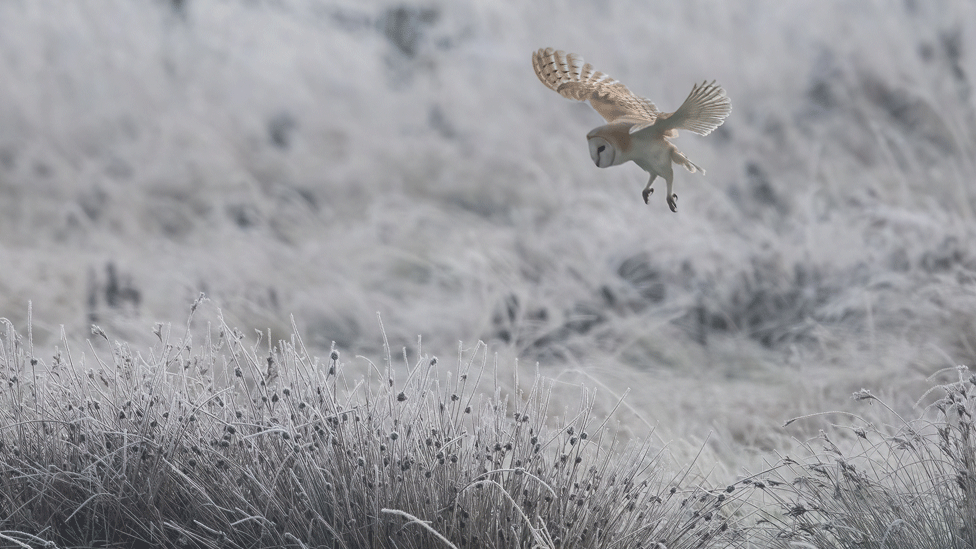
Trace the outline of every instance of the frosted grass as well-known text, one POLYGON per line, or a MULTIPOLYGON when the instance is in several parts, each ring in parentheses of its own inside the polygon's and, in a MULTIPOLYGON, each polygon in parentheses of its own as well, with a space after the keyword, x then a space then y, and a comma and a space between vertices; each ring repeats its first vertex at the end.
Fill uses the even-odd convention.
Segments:
POLYGON ((788 451, 817 431, 804 423, 782 429, 783 419, 841 406, 861 386, 892 391, 892 407, 909 411, 932 371, 973 360, 974 195, 973 38, 965 22, 976 19, 971 4, 776 2, 739 3, 553 2, 222 2, 6 2, 0 8, 0 313, 24 331, 28 300, 34 303, 34 339, 45 347, 60 344, 61 324, 74 348, 84 348, 93 323, 134 346, 149 346, 155 323, 181 323, 187 306, 202 290, 219 304, 229 325, 288 339, 291 314, 309 347, 325 354, 332 342, 363 355, 382 351, 377 311, 393 346, 415 352, 418 334, 432 348, 454 348, 457 341, 487 341, 504 369, 520 360, 571 386, 584 382, 602 388, 596 405, 605 411, 630 387, 621 421, 636 435, 655 425, 665 438, 686 441, 689 459, 708 437, 705 457, 731 473, 760 468, 765 450, 788 451), (638 199, 644 175, 634 166, 599 171, 588 159, 582 136, 600 121, 588 107, 561 100, 535 81, 528 53, 549 45, 574 51, 666 109, 678 106, 693 82, 715 78, 728 90, 736 111, 723 128, 706 141, 684 134, 677 143, 709 176, 679 175, 680 215, 638 199))
MULTIPOLYGON (((540 377, 503 379, 481 344, 446 364, 427 353, 402 361, 390 349, 375 363, 361 356, 352 360, 369 365, 364 377, 348 374, 350 364, 336 348, 323 358, 309 355, 299 334, 274 342, 230 328, 200 296, 184 328, 156 327, 156 344, 142 351, 115 340, 110 355, 72 352, 66 340, 50 361, 35 357, 29 330, 25 338, 6 321, 0 352, 0 379, 4 384, 0 422, 0 537, 18 546, 259 547, 542 547, 699 547, 737 538, 736 518, 742 498, 705 486, 693 469, 677 466, 666 449, 650 436, 642 441, 620 438, 607 417, 595 416, 592 391, 581 390, 573 407, 557 408, 552 381, 540 377)), ((109 342, 109 335, 96 326, 92 335, 109 342)))

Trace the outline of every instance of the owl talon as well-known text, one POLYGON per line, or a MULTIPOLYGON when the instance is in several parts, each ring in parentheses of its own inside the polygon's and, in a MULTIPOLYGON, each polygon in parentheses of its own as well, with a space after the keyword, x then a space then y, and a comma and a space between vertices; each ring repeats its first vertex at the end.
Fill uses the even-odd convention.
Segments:
POLYGON ((677 196, 676 194, 672 194, 668 199, 667 201, 670 208, 672 212, 677 212, 677 206, 676 204, 677 196))
POLYGON ((649 195, 653 194, 654 190, 654 189, 649 187, 643 190, 642 194, 645 204, 649 204, 649 195))

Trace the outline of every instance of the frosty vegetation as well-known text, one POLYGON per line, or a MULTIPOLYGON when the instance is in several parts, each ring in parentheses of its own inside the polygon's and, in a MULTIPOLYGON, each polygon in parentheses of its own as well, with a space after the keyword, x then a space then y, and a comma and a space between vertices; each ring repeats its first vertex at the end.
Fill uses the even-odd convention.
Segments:
POLYGON ((43 374, 29 352, 30 342, 7 329, 2 375, 6 386, 0 450, 0 523, 5 544, 95 545, 218 547, 463 547, 556 547, 655 546, 650 538, 681 548, 734 535, 728 520, 741 505, 732 493, 689 483, 689 471, 677 471, 659 448, 647 442, 617 440, 605 420, 592 416, 592 396, 585 392, 572 410, 550 410, 551 382, 536 376, 504 398, 496 377, 494 393, 476 393, 483 380, 497 375, 481 346, 446 367, 431 355, 397 365, 390 353, 362 379, 348 379, 338 350, 323 360, 310 356, 297 334, 289 342, 245 344, 246 335, 221 323, 206 331, 202 344, 191 344, 189 321, 182 338, 159 326, 157 344, 144 355, 117 343, 110 359, 81 364, 65 349, 43 374))
POLYGON ((103 539, 197 546, 502 546, 613 547, 653 546, 974 547, 973 390, 969 366, 976 357, 976 99, 975 9, 970 2, 578 2, 130 0, 38 1, 0 3, 0 316, 3 320, 0 518, 4 544, 68 546, 103 539), (634 165, 600 171, 588 158, 584 134, 601 122, 588 106, 562 100, 536 81, 528 55, 547 45, 575 52, 667 111, 677 106, 695 81, 716 79, 733 99, 733 115, 707 140, 683 131, 679 145, 709 176, 675 175, 681 213, 639 198, 646 176, 634 165), (465 413, 444 418, 440 400, 455 393, 473 407, 465 413), (645 515, 639 519, 613 508, 631 488, 645 515), (459 386, 462 372, 483 372, 481 383, 459 386), (338 407, 371 413, 342 422, 338 407), (118 529, 138 516, 143 530, 118 529))
MULTIPOLYGON (((205 300, 199 297, 180 336, 160 324, 154 328, 157 342, 144 353, 116 341, 108 359, 94 350, 76 359, 65 339, 48 364, 36 359, 30 331, 25 339, 7 321, 0 351, 0 379, 5 385, 0 428, 0 540, 18 547, 130 546, 135 547, 530 547, 534 548, 869 547, 971 548, 976 540, 976 376, 959 366, 956 381, 932 388, 939 397, 917 420, 905 420, 886 404, 880 404, 898 422, 879 425, 855 414, 844 430, 857 442, 845 452, 824 432, 806 445, 803 461, 781 456, 763 470, 726 480, 726 475, 702 475, 697 463, 678 464, 658 438, 632 439, 594 411, 593 392, 583 390, 572 409, 554 406, 553 382, 536 374, 529 380, 502 380, 481 343, 445 367, 433 355, 396 359, 388 345, 382 363, 369 362, 366 376, 351 379, 336 348, 324 359, 310 355, 300 335, 273 343, 258 333, 254 344, 220 317, 195 330, 193 315, 205 300)), ((868 390, 860 390, 856 401, 881 401, 868 390)), ((92 335, 108 342, 108 335, 95 325, 92 335)))

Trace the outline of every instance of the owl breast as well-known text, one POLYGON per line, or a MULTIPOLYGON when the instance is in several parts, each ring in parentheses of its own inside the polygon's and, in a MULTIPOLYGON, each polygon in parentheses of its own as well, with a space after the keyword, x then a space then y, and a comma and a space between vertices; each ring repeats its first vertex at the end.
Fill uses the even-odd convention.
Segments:
POLYGON ((672 173, 672 163, 671 152, 675 146, 662 138, 657 137, 651 138, 639 138, 635 140, 633 155, 633 160, 643 169, 649 172, 666 178, 670 178, 672 173))

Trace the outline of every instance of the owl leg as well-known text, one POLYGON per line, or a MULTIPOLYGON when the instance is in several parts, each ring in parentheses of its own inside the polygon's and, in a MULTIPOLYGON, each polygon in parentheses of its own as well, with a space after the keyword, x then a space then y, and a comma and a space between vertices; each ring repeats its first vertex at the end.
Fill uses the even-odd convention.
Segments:
POLYGON ((670 179, 666 179, 667 187, 667 202, 672 212, 677 212, 677 204, 676 206, 677 195, 673 193, 673 179, 668 178, 670 179))
POLYGON ((649 180, 645 188, 643 189, 642 194, 645 204, 649 203, 649 195, 654 192, 652 185, 657 176, 657 175, 651 172, 649 180))

